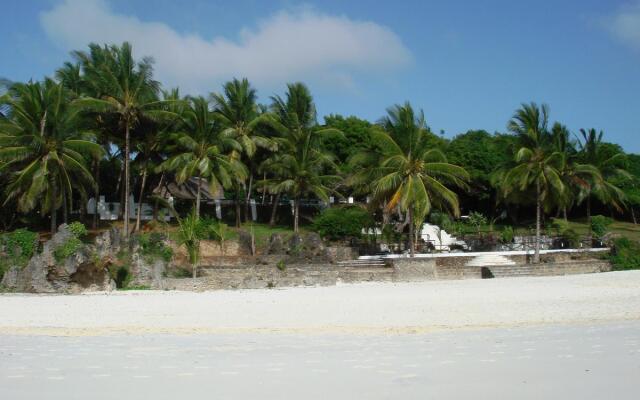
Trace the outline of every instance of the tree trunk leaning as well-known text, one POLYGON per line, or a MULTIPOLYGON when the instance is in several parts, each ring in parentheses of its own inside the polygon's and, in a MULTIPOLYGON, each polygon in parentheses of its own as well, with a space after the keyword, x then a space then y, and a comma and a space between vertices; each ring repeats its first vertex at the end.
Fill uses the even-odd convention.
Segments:
POLYGON ((275 197, 274 197, 271 214, 269 222, 269 226, 272 227, 275 225, 276 220, 277 210, 279 205, 280 197, 280 193, 277 193, 275 197))
POLYGON ((140 190, 138 201, 138 207, 137 211, 136 220, 135 230, 136 232, 140 230, 141 220, 142 204, 146 182, 147 176, 147 169, 145 168, 143 172, 142 180, 140 190))
POLYGON ((252 190, 253 178, 253 174, 251 174, 249 178, 248 187, 247 193, 245 201, 245 222, 249 222, 250 218, 250 202, 252 190))

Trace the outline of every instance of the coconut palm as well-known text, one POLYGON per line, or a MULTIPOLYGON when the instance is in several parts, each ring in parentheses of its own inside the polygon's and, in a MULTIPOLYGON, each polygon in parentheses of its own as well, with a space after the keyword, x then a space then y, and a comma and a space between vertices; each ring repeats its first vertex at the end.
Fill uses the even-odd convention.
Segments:
POLYGON ((584 197, 586 202, 588 226, 591 227, 591 201, 593 196, 603 203, 611 206, 620 211, 623 209, 625 201, 624 192, 615 184, 616 180, 626 180, 632 177, 625 169, 626 165, 626 157, 624 153, 616 148, 609 147, 607 151, 605 144, 602 140, 604 134, 602 131, 598 132, 593 128, 588 130, 580 129, 580 133, 583 139, 579 141, 581 159, 584 163, 589 165, 597 171, 599 175, 591 177, 589 187, 584 190, 584 197))
POLYGON ((434 207, 448 211, 457 216, 460 214, 457 194, 449 186, 465 188, 470 176, 462 167, 448 163, 443 153, 429 145, 428 129, 422 111, 416 114, 409 102, 402 105, 395 105, 387 110, 388 115, 378 123, 384 130, 371 130, 372 142, 377 143, 379 155, 377 159, 378 165, 370 166, 371 170, 365 179, 372 179, 372 204, 384 204, 387 211, 399 208, 401 212, 406 213, 408 218, 410 251, 412 258, 415 254, 414 227, 421 225, 425 218, 434 207))
POLYGON ((124 137, 124 236, 128 239, 130 232, 129 228, 130 206, 130 171, 131 135, 143 117, 152 118, 158 118, 162 113, 159 109, 164 102, 158 101, 159 83, 153 79, 152 59, 144 58, 140 62, 136 62, 133 57, 131 45, 125 41, 121 46, 107 46, 101 47, 96 44, 89 44, 89 52, 73 52, 82 67, 84 80, 92 97, 82 97, 75 102, 89 110, 116 117, 120 129, 124 137))
POLYGON ((307 87, 301 83, 288 84, 288 90, 284 99, 279 96, 272 97, 271 114, 265 118, 265 123, 275 130, 279 136, 275 138, 279 151, 265 162, 273 176, 269 185, 270 191, 276 195, 286 193, 294 200, 294 232, 299 232, 299 214, 300 202, 302 198, 312 195, 328 203, 330 193, 334 192, 333 187, 340 177, 329 172, 338 170, 331 155, 324 151, 322 145, 322 138, 328 135, 341 135, 336 129, 323 129, 317 124, 315 106, 311 95, 307 87))
POLYGON ((237 140, 232 136, 220 129, 216 123, 208 101, 202 97, 189 98, 178 125, 178 131, 170 135, 169 140, 171 144, 167 148, 168 153, 173 155, 161 164, 160 169, 168 171, 174 171, 176 175, 176 181, 181 184, 194 177, 197 179, 197 192, 195 202, 195 214, 198 218, 200 214, 200 202, 202 181, 207 180, 212 193, 221 188, 228 187, 236 180, 242 180, 246 178, 246 167, 236 158, 229 155, 234 151, 240 151, 241 147, 237 140))
POLYGON ((565 220, 567 220, 567 210, 573 207, 582 198, 582 194, 586 191, 590 190, 590 182, 597 181, 601 178, 599 172, 594 166, 587 164, 583 164, 579 162, 579 155, 575 147, 575 143, 570 140, 570 133, 566 126, 556 122, 551 129, 551 133, 553 145, 553 150, 559 153, 562 157, 559 170, 559 174, 561 179, 564 184, 564 189, 561 193, 557 193, 553 196, 549 196, 547 200, 551 200, 554 204, 549 204, 548 207, 557 207, 558 215, 562 212, 565 220))
POLYGON ((522 104, 521 108, 517 110, 508 124, 508 129, 519 137, 520 147, 515 156, 515 166, 504 175, 502 185, 506 195, 517 191, 526 192, 532 189, 535 193, 536 223, 534 264, 540 262, 540 242, 543 207, 549 208, 552 195, 563 196, 566 189, 561 177, 564 159, 563 155, 554 149, 552 137, 548 129, 548 108, 545 104, 540 107, 533 102, 529 104, 522 104))
POLYGON ((4 162, 2 169, 10 172, 11 176, 7 187, 5 203, 16 198, 19 211, 26 212, 41 204, 42 213, 51 213, 51 228, 52 234, 57 227, 56 211, 62 206, 65 210, 72 206, 73 190, 78 191, 82 198, 86 198, 85 190, 94 184, 92 177, 85 165, 85 154, 97 158, 103 152, 100 146, 88 139, 87 135, 80 131, 78 123, 78 114, 70 105, 68 91, 62 86, 49 78, 42 82, 19 83, 12 85, 8 93, 2 97, 2 103, 8 106, 9 112, 7 118, 0 120, 0 160, 4 162))
MULTIPOLYGON (((213 93, 212 96, 216 117, 224 130, 222 134, 234 137, 242 147, 246 164, 248 168, 247 182, 241 182, 246 188, 245 211, 245 218, 248 219, 248 209, 253 187, 253 181, 255 169, 254 156, 258 148, 274 149, 274 142, 263 136, 258 128, 261 113, 256 101, 257 97, 255 89, 250 86, 249 81, 245 78, 241 80, 235 79, 224 84, 222 94, 213 93)), ((239 206, 236 210, 237 221, 239 222, 239 206)), ((235 191, 239 193, 239 188, 235 191)))

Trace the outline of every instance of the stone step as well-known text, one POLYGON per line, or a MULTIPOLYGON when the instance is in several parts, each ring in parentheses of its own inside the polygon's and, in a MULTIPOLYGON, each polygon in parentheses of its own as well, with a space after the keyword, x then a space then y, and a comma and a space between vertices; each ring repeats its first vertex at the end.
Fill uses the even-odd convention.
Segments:
POLYGON ((501 255, 491 254, 480 255, 475 257, 466 264, 466 266, 481 266, 479 267, 488 266, 511 265, 517 265, 514 261, 506 257, 501 255))

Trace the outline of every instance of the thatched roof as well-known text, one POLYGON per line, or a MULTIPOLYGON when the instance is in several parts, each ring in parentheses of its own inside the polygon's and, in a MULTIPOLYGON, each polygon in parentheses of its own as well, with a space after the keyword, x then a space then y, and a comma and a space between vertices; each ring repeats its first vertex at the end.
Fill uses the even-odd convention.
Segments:
MULTIPOLYGON (((194 177, 182 184, 178 184, 173 180, 162 180, 158 186, 152 190, 153 195, 159 197, 166 199, 172 197, 176 199, 195 200, 198 188, 198 178, 194 177)), ((210 192, 209 183, 204 179, 201 178, 201 201, 206 202, 212 202, 218 199, 224 199, 224 190, 221 188, 214 193, 210 192)))

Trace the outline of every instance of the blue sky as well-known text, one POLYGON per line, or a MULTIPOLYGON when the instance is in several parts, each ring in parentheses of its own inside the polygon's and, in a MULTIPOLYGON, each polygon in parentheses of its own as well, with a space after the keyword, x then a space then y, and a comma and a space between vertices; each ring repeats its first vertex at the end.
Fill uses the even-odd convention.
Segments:
POLYGON ((407 101, 424 110, 429 124, 436 133, 443 129, 448 137, 472 128, 504 132, 507 121, 520 103, 532 101, 549 103, 552 119, 565 123, 573 131, 593 127, 604 130, 606 139, 622 144, 627 151, 640 151, 640 0, 616 1, 491 1, 319 1, 315 2, 239 0, 234 1, 68 0, 5 2, 0 19, 0 44, 4 52, 0 64, 0 76, 15 80, 41 79, 69 59, 69 50, 82 48, 90 41, 109 42, 127 39, 133 43, 137 56, 150 55, 156 59, 156 76, 168 86, 180 85, 184 93, 203 94, 218 90, 221 83, 235 76, 246 76, 255 84, 264 103, 270 95, 283 92, 286 81, 304 80, 314 93, 320 116, 335 112, 376 121, 391 104, 407 101))

